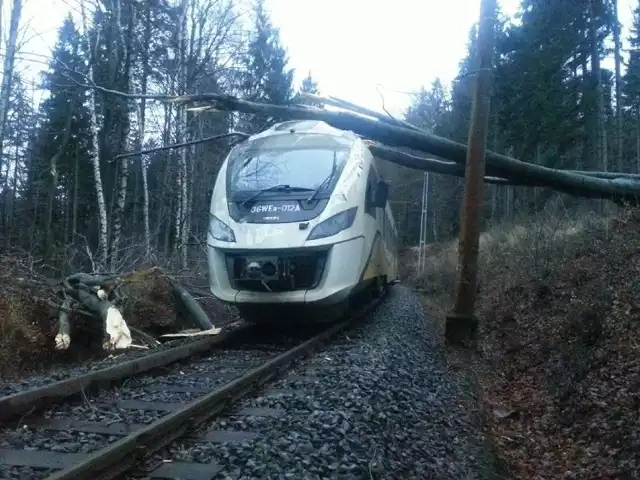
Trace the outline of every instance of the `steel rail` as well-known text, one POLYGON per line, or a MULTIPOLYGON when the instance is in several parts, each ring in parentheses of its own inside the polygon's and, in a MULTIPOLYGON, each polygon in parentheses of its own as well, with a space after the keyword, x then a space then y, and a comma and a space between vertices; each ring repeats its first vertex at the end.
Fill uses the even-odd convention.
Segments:
POLYGON ((108 480, 116 478, 134 467, 145 457, 167 446, 199 425, 217 416, 220 412, 251 391, 262 385, 282 372, 282 367, 311 354, 315 348, 367 314, 386 296, 382 295, 350 318, 334 325, 308 340, 268 361, 264 364, 231 381, 200 398, 193 400, 180 410, 168 415, 90 455, 82 461, 64 470, 59 471, 48 477, 47 480, 108 480))
POLYGON ((205 338, 194 342, 151 354, 88 373, 6 396, 0 398, 0 421, 5 420, 37 410, 49 405, 57 403, 66 398, 100 386, 106 386, 131 376, 147 372, 153 369, 171 364, 209 350, 214 346, 228 341, 251 327, 247 324, 242 324, 234 329, 215 336, 205 338))

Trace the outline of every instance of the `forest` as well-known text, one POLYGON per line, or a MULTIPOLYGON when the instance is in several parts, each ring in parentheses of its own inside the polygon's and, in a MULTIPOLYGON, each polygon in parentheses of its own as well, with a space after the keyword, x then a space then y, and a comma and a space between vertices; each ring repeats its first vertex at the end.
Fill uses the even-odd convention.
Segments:
MULTIPOLYGON (((186 0, 181 3, 108 1, 97 4, 79 2, 59 30, 52 56, 42 68, 41 84, 35 85, 17 75, 15 64, 29 55, 19 50, 22 0, 13 0, 11 11, 0 99, 0 243, 3 249, 20 249, 31 253, 55 268, 87 268, 90 260, 118 272, 148 261, 185 267, 203 257, 201 247, 206 231, 209 193, 218 166, 236 138, 226 138, 177 149, 153 149, 226 133, 232 129, 252 133, 267 127, 269 119, 256 115, 193 112, 183 106, 113 95, 109 91, 140 95, 220 92, 255 101, 284 104, 309 102, 298 97, 297 91, 317 93, 320 89, 310 73, 300 86, 293 85, 293 72, 288 66, 287 52, 262 0, 246 11, 227 0, 186 0), (45 90, 44 100, 35 104, 35 90, 45 90), (120 156, 129 152, 151 150, 144 155, 120 156)), ((630 38, 621 39, 616 1, 565 2, 523 1, 515 19, 500 15, 496 41, 488 148, 525 161, 561 169, 636 172, 640 171, 640 11, 636 9, 630 38), (614 72, 601 67, 604 58, 614 58, 614 72)), ((405 119, 436 135, 467 143, 476 26, 470 30, 468 55, 460 62, 459 75, 450 86, 437 79, 416 93, 405 119)), ((432 173, 429 180, 429 241, 449 240, 457 234, 462 180, 432 173)), ((418 242, 422 176, 409 169, 389 165, 394 209, 405 245, 418 242)), ((496 223, 521 212, 535 213, 554 195, 549 190, 490 185, 485 200, 485 221, 496 223)))

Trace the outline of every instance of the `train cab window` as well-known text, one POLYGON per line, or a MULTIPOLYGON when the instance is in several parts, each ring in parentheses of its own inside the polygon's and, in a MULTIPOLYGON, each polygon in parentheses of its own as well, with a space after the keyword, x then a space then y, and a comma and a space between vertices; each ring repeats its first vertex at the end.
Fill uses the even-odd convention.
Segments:
POLYGON ((372 166, 370 166, 367 181, 366 193, 365 206, 365 213, 370 215, 376 218, 376 209, 373 205, 373 202, 375 193, 375 189, 378 182, 378 176, 376 172, 372 166))

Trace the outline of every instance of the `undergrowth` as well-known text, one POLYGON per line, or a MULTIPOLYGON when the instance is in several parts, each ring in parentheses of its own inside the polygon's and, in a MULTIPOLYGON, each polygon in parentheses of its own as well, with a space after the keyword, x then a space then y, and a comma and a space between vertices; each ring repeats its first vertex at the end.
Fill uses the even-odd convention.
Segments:
MULTIPOLYGON (((471 364, 481 386, 488 427, 500 461, 512 477, 520 479, 543 478, 637 478, 640 470, 640 295, 640 282, 635 281, 640 268, 640 211, 632 209, 606 216, 585 212, 578 216, 564 211, 559 201, 536 218, 489 231, 481 237, 477 310, 480 318, 478 351, 471 358, 471 364)), ((457 242, 428 247, 426 268, 420 276, 415 270, 416 251, 410 252, 404 260, 405 274, 423 295, 427 307, 440 321, 451 304, 456 272, 457 242)))

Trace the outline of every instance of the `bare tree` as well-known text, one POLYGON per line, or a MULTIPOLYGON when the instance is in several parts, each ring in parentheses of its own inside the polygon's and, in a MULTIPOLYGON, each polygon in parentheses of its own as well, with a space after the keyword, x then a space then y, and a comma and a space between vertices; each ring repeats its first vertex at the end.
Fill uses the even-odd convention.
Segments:
MULTIPOLYGON (((116 206, 112 220, 112 232, 111 253, 110 262, 112 271, 116 269, 126 198, 128 181, 129 177, 129 158, 125 157, 120 160, 119 176, 116 197, 116 206)), ((125 28, 122 12, 121 0, 116 0, 116 13, 119 36, 124 55, 125 70, 124 74, 127 81, 127 90, 132 93, 133 89, 132 72, 133 56, 133 26, 135 22, 135 9, 131 7, 131 13, 128 18, 128 26, 125 28)), ((128 150, 132 149, 129 147, 131 141, 130 128, 132 121, 131 115, 128 115, 126 130, 124 133, 125 147, 128 150)))
POLYGON ((2 157, 9 106, 11 95, 13 78, 13 74, 17 45, 17 39, 20 19, 22 11, 22 0, 13 0, 9 31, 9 37, 3 65, 3 77, 2 84, 0 88, 0 168, 2 165, 2 157))
MULTIPOLYGON (((98 208, 99 220, 99 242, 97 255, 99 264, 103 269, 107 264, 107 251, 108 247, 107 224, 107 213, 100 168, 99 147, 99 130, 96 111, 95 90, 90 90, 88 97, 88 107, 90 115, 92 138, 91 154, 98 208)), ((86 15, 84 0, 80 0, 81 15, 83 32, 84 37, 89 54, 88 77, 91 82, 94 82, 94 70, 93 63, 96 57, 96 52, 92 49, 86 15)))

